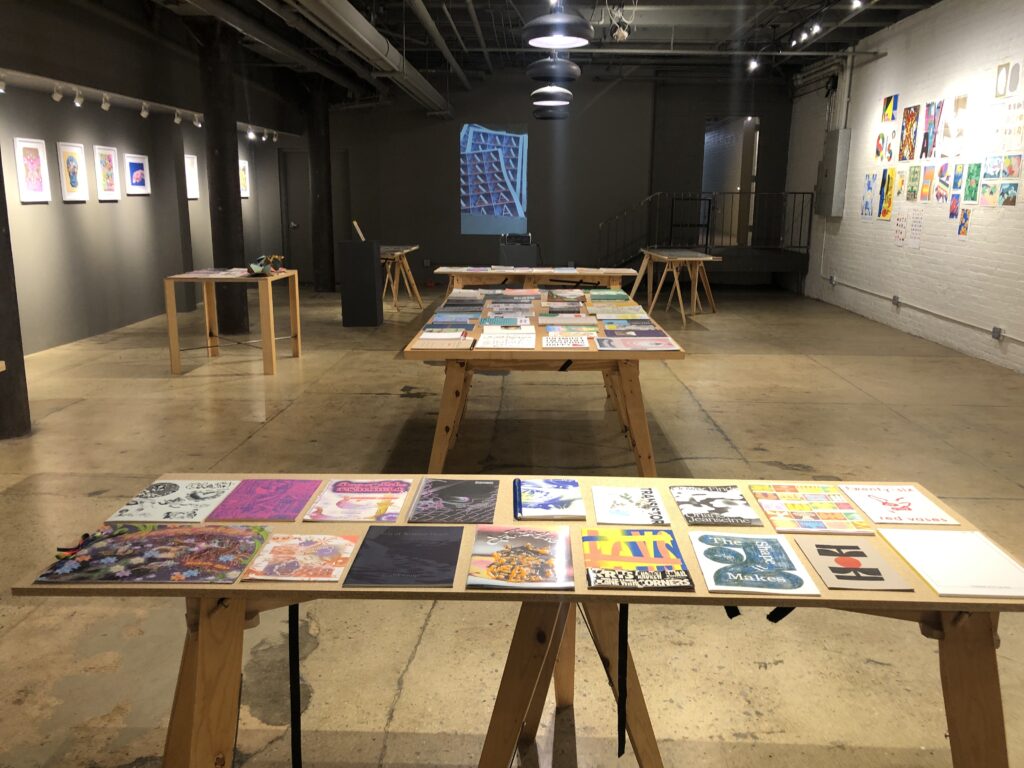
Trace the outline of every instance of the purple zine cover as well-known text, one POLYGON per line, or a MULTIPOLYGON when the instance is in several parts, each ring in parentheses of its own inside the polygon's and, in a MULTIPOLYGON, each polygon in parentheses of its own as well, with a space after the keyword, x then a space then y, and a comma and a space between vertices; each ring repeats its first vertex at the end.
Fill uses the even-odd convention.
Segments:
POLYGON ((320 486, 322 481, 315 480, 262 479, 242 480, 237 487, 224 499, 208 517, 207 521, 294 521, 320 486))

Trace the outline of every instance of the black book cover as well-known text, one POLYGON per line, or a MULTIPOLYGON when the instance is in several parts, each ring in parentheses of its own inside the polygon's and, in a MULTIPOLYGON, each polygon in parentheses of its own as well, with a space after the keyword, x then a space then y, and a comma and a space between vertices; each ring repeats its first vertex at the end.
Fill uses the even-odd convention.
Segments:
POLYGON ((454 526, 442 527, 389 526, 370 526, 345 581, 345 586, 401 586, 452 587, 460 551, 463 528, 454 526))
POLYGON ((494 512, 497 499, 498 480, 469 480, 430 478, 425 478, 413 506, 409 522, 420 523, 471 523, 488 524, 493 522, 494 512))

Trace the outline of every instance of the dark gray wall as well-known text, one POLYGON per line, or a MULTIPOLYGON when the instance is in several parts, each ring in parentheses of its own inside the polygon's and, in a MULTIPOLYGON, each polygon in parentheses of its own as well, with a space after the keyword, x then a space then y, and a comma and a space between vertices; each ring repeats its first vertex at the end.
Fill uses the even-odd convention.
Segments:
POLYGON ((211 268, 213 264, 212 241, 209 201, 207 190, 207 170, 205 140, 201 130, 186 130, 181 131, 183 140, 183 154, 196 155, 198 162, 199 186, 199 199, 188 201, 188 207, 193 263, 195 268, 211 268))
MULTIPOLYGON (((420 109, 396 107, 374 111, 337 111, 332 114, 332 151, 347 153, 352 216, 359 221, 367 238, 390 243, 420 243, 422 248, 410 261, 422 278, 431 270, 421 267, 425 257, 435 264, 497 264, 497 236, 461 236, 458 201, 459 131, 465 122, 529 129, 528 197, 527 208, 529 227, 541 248, 541 258, 545 264, 589 263, 596 251, 598 223, 649 194, 650 185, 653 86, 647 83, 580 81, 576 86, 571 119, 548 123, 532 119, 529 99, 532 83, 521 73, 494 77, 470 91, 451 94, 455 119, 441 120, 424 115, 420 109)), ((343 239, 345 228, 335 234, 343 239)))
POLYGON ((68 98, 56 105, 47 95, 8 88, 0 110, 0 137, 25 349, 27 353, 110 330, 163 311, 162 276, 185 269, 190 244, 182 242, 189 229, 179 215, 177 173, 173 163, 180 163, 181 142, 173 140, 170 121, 143 120, 133 110, 76 109, 68 98), (50 203, 22 204, 19 199, 13 137, 41 139, 46 141, 52 199, 50 203), (82 203, 62 203, 55 150, 58 140, 83 144, 86 152, 90 200, 82 203), (117 202, 97 202, 92 148, 97 144, 117 147, 122 175, 122 199, 117 202), (123 157, 125 152, 149 155, 152 194, 148 196, 124 196, 123 157))
POLYGON ((652 190, 657 191, 698 194, 701 190, 704 136, 708 119, 752 115, 760 118, 760 131, 757 176, 758 192, 785 192, 790 121, 792 102, 785 86, 766 84, 740 74, 738 84, 678 85, 659 85, 656 91, 653 145, 654 164, 651 169, 652 190))

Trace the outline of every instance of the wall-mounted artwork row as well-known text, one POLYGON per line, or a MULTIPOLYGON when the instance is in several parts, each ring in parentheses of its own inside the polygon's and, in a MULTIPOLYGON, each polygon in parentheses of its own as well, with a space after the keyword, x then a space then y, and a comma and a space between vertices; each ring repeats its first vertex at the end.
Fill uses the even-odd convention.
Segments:
POLYGON ((87 166, 84 145, 74 143, 60 142, 56 145, 59 163, 59 174, 62 198, 64 202, 87 202, 89 198, 87 175, 87 166))
POLYGON ((119 201, 121 197, 121 191, 120 174, 117 149, 112 147, 94 146, 94 169, 96 177, 97 199, 101 201, 119 201))
POLYGON ((50 202, 51 194, 45 142, 41 140, 24 138, 15 138, 15 152, 20 198, 21 203, 29 203, 50 202))
POLYGON ((126 194, 131 195, 151 195, 151 189, 148 156, 125 153, 125 166, 126 194))

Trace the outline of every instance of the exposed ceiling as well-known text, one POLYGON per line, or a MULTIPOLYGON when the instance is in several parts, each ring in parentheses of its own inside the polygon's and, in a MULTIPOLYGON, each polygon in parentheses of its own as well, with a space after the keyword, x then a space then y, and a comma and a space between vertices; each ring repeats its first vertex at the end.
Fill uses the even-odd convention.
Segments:
MULTIPOLYGON (((450 92, 482 86, 491 73, 505 69, 521 70, 541 55, 521 43, 522 24, 548 11, 550 3, 491 0, 152 0, 160 15, 176 15, 187 26, 195 18, 216 17, 242 32, 249 72, 278 68, 300 74, 317 73, 336 85, 336 100, 370 104, 387 99, 396 89, 409 95, 431 113, 445 114, 450 92)), ((580 13, 595 26, 595 44, 570 54, 590 75, 667 80, 725 81, 739 77, 784 80, 806 64, 839 54, 875 32, 939 1, 933 0, 686 0, 679 2, 651 0, 642 4, 566 3, 566 9, 580 13), (621 41, 611 39, 615 21, 621 20, 628 28, 628 37, 621 41), (751 57, 761 64, 755 73, 746 71, 751 57)))

